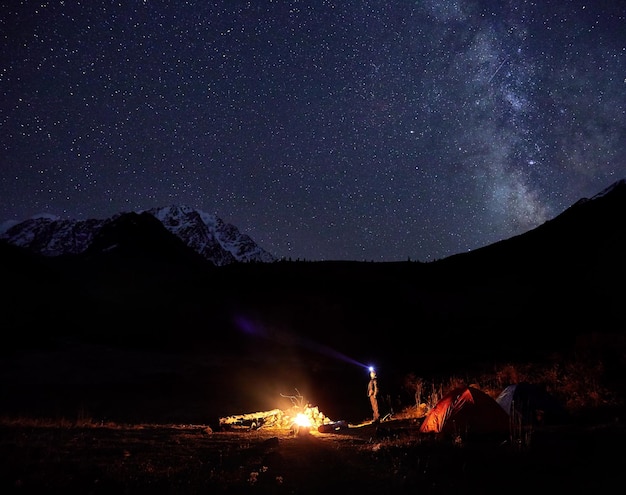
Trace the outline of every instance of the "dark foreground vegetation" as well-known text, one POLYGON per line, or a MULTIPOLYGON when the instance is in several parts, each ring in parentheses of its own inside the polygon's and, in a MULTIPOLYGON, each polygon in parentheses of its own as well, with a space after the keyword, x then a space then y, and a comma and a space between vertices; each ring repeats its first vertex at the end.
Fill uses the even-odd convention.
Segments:
POLYGON ((0 452, 3 460, 0 470, 1 493, 92 494, 147 493, 162 494, 237 493, 315 494, 325 491, 353 493, 413 493, 446 494, 450 493, 521 494, 543 490, 579 494, 598 493, 619 486, 626 461, 623 447, 626 437, 625 425, 618 421, 600 424, 575 424, 534 430, 523 444, 491 439, 439 439, 419 433, 417 418, 351 428, 337 433, 300 432, 296 435, 292 430, 214 431, 204 425, 152 425, 11 423, 0 426, 0 452))
MULTIPOLYGON (((86 403, 72 414, 60 415, 62 403, 57 396, 57 417, 51 417, 45 403, 30 402, 29 411, 0 418, 0 492, 7 493, 119 494, 124 493, 179 494, 222 493, 320 494, 324 491, 367 494, 394 493, 447 494, 451 493, 524 494, 537 490, 579 494, 597 493, 619 485, 626 464, 624 410, 618 389, 607 386, 601 363, 591 366, 590 361, 568 362, 564 358, 548 366, 503 366, 495 373, 472 376, 471 382, 494 397, 504 383, 529 380, 546 385, 570 412, 567 420, 554 424, 513 425, 505 435, 471 435, 468 431, 449 436, 421 433, 419 429, 426 413, 448 389, 467 382, 468 378, 450 377, 444 382, 429 381, 409 373, 402 385, 411 399, 382 422, 356 421, 325 434, 316 429, 237 426, 222 425, 214 416, 201 423, 126 422, 111 421, 88 414, 93 404, 86 403)), ((168 402, 168 397, 132 406, 146 412, 152 407, 153 418, 183 417, 185 409, 199 408, 193 398, 180 396, 177 403, 168 402)), ((114 417, 136 417, 141 413, 125 410, 129 402, 120 401, 108 410, 114 417)), ((110 396, 100 400, 113 403, 120 394, 109 389, 110 396)))

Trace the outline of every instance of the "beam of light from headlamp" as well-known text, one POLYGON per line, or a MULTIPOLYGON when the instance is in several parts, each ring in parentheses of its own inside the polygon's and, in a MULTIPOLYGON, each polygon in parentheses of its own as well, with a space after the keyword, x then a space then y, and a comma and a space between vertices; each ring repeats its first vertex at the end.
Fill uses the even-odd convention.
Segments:
POLYGON ((302 337, 291 334, 273 332, 269 332, 265 329, 255 324, 247 318, 242 316, 235 317, 235 323, 240 330, 247 334, 257 336, 283 344, 287 342, 294 343, 300 347, 309 349, 326 356, 362 367, 367 369, 372 367, 360 362, 334 349, 327 346, 302 337))

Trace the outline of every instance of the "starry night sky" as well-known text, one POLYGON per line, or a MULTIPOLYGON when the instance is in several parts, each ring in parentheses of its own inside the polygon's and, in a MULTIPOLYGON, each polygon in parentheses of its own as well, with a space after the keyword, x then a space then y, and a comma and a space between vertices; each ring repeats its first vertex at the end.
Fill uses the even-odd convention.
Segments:
POLYGON ((182 204, 213 214, 236 226, 277 257, 312 260, 428 261, 471 250, 531 229, 626 176, 626 1, 367 0, 81 1, 8 0, 0 8, 0 220, 21 220, 44 213, 72 219, 107 218, 117 213, 182 204))

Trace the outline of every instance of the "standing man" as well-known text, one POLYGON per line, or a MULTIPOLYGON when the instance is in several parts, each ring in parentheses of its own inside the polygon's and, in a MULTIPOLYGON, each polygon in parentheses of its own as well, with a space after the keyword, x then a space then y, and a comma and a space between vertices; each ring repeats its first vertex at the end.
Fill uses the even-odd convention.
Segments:
POLYGON ((377 376, 374 368, 370 367, 370 380, 368 384, 367 393, 368 397, 369 397, 373 413, 373 422, 379 422, 379 412, 377 396, 378 396, 378 391, 377 376))

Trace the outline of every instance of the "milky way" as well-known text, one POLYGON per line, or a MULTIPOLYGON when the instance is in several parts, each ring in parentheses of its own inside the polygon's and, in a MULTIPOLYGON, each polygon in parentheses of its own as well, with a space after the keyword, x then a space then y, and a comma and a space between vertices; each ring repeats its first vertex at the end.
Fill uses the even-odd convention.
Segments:
POLYGON ((217 214, 279 258, 314 260, 428 261, 473 249, 525 232, 554 217, 582 197, 591 197, 626 174, 626 2, 551 2, 443 0, 403 1, 184 1, 66 2, 5 2, 0 17, 3 39, 0 55, 0 220, 21 220, 44 213, 68 219, 105 218, 117 213, 178 204, 217 214))

